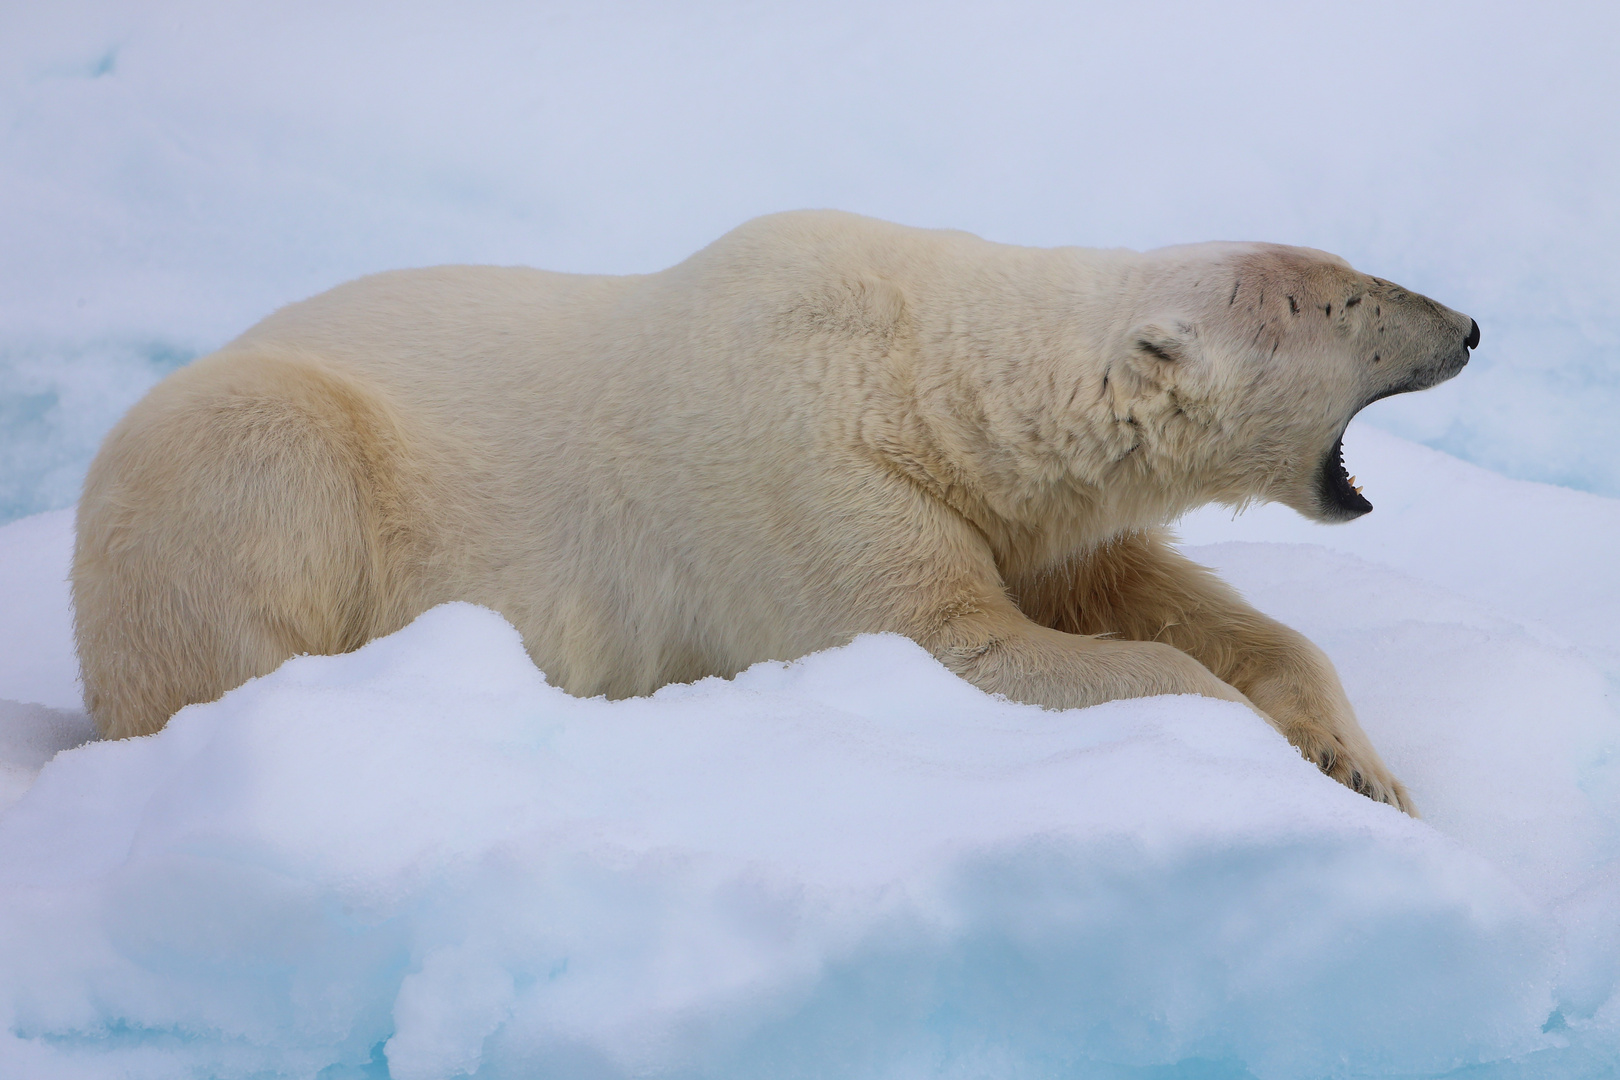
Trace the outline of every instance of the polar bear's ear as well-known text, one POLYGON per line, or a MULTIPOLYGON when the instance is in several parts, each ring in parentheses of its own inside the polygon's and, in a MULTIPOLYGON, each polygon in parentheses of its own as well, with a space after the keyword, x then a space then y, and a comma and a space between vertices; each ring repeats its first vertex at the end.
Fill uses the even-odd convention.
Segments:
POLYGON ((1133 329, 1128 340, 1127 362, 1140 377, 1153 384, 1163 386, 1176 379, 1176 369, 1186 365, 1195 359, 1197 343, 1194 327, 1181 319, 1160 319, 1141 324, 1133 329))

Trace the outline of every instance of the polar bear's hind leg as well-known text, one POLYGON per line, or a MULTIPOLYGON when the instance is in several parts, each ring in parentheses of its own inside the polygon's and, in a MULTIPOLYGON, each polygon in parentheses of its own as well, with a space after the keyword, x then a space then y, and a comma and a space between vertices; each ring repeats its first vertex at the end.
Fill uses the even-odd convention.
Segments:
POLYGON ((105 737, 153 733, 185 704, 212 700, 250 678, 267 673, 293 654, 346 652, 404 622, 410 590, 400 578, 410 553, 400 550, 402 434, 385 404, 312 358, 239 355, 209 357, 167 382, 138 405, 112 433, 91 468, 79 509, 73 573, 75 629, 87 706, 105 737))

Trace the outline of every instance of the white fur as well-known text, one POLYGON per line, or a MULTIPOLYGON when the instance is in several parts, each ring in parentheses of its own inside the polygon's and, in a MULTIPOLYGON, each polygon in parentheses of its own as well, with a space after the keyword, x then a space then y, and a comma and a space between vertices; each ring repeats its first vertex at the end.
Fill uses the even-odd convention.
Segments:
POLYGON ((452 267, 376 274, 286 308, 158 386, 109 435, 85 486, 74 572, 78 638, 90 709, 109 736, 151 732, 186 702, 209 699, 297 653, 349 650, 447 599, 471 600, 504 613, 548 677, 573 693, 621 696, 832 646, 868 630, 906 633, 982 688, 1055 708, 1176 691, 1251 701, 1323 767, 1380 799, 1408 805, 1360 731, 1326 658, 1169 549, 1156 529, 1197 504, 1273 498, 1321 516, 1320 463, 1356 408, 1383 389, 1438 379, 1468 320, 1317 252, 1266 245, 1205 245, 1152 252, 1023 249, 826 211, 759 218, 666 272, 629 278, 572 276, 527 269, 452 267))

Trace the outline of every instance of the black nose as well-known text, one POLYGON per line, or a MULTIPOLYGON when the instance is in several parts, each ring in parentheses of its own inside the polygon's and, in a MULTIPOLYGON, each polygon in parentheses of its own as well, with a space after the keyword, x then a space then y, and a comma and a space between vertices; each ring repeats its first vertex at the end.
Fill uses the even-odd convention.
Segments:
POLYGON ((1466 348, 1471 349, 1477 348, 1480 338, 1480 330, 1477 321, 1471 320, 1471 325, 1469 333, 1464 343, 1466 348))

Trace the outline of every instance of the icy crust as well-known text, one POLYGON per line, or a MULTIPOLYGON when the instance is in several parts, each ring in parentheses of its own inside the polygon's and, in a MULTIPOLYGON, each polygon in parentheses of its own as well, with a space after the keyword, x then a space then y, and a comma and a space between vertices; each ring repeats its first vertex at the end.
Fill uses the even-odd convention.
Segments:
POLYGON ((347 657, 298 659, 210 705, 188 707, 155 737, 63 751, 0 822, 0 1066, 41 1076, 358 1075, 385 1062, 388 1076, 1064 1076, 1095 1063, 1140 1068, 1200 1059, 1261 1077, 1436 1072, 1546 1047, 1559 945, 1533 903, 1491 865, 1425 826, 1327 781, 1245 709, 1208 699, 1166 697, 1059 714, 985 697, 900 637, 865 637, 842 649, 624 702, 575 699, 545 684, 506 622, 487 610, 450 604, 347 657))

